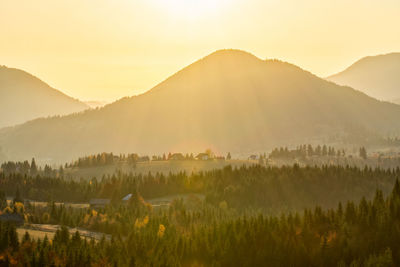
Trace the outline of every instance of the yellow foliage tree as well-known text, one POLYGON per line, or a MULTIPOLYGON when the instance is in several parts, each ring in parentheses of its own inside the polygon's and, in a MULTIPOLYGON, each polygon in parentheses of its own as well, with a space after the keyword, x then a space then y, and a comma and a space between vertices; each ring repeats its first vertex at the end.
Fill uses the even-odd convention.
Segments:
POLYGON ((219 204, 220 209, 227 210, 228 206, 227 202, 225 201, 221 201, 219 204))
POLYGON ((2 211, 5 213, 12 213, 13 212, 11 208, 8 206, 2 211))
POLYGON ((159 228, 157 235, 160 239, 161 238, 164 236, 165 230, 166 229, 164 225, 162 223, 161 225, 160 223, 159 228))
POLYGON ((93 209, 91 212, 92 217, 97 217, 98 212, 97 211, 93 209))
POLYGON ((24 204, 20 202, 16 202, 14 205, 14 210, 16 213, 23 214, 24 212, 24 204))
POLYGON ((149 221, 149 217, 147 216, 145 216, 142 220, 138 219, 136 219, 135 224, 135 228, 139 229, 145 226, 146 226, 149 221))

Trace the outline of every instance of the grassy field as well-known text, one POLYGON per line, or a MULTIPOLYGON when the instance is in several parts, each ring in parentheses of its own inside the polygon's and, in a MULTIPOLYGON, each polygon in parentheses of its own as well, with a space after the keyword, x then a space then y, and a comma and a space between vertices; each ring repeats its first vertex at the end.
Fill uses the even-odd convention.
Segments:
POLYGON ((204 200, 205 196, 202 194, 178 194, 176 195, 170 195, 158 198, 149 199, 145 199, 145 201, 153 206, 153 208, 162 207, 168 207, 174 199, 181 199, 186 203, 188 204, 198 202, 204 200))
POLYGON ((38 230, 35 230, 23 227, 19 227, 21 228, 17 228, 17 233, 20 240, 22 239, 26 232, 28 232, 31 238, 36 239, 43 239, 46 235, 50 240, 53 239, 55 232, 51 232, 38 230))
MULTIPOLYGON (((90 206, 89 203, 67 203, 55 202, 55 205, 63 205, 68 208, 68 207, 75 208, 81 208, 79 209, 88 208, 90 206)), ((36 206, 41 207, 39 206, 43 207, 49 204, 47 203, 49 202, 35 201, 29 201, 30 204, 36 206)))
MULTIPOLYGON (((87 208, 90 206, 89 203, 69 203, 55 202, 55 205, 63 205, 66 207, 79 208, 84 209, 82 208, 87 208)), ((25 199, 25 205, 26 205, 28 201, 30 205, 40 207, 44 207, 48 205, 48 202, 40 201, 29 200, 25 199)), ((13 197, 12 199, 11 197, 7 199, 7 203, 11 206, 13 202, 13 197)))
MULTIPOLYGON (((26 231, 30 234, 31 238, 35 238, 35 239, 39 238, 43 238, 47 235, 48 238, 51 239, 53 238, 56 231, 61 227, 60 225, 40 224, 28 224, 30 225, 25 225, 17 228, 17 232, 20 239, 22 238, 26 231)), ((68 228, 70 233, 70 234, 74 234, 77 230, 80 233, 81 237, 91 239, 100 240, 104 235, 106 239, 110 239, 111 237, 102 233, 89 231, 85 229, 79 228, 68 228)))
POLYGON ((208 161, 192 160, 176 161, 170 160, 172 161, 157 161, 141 162, 137 163, 136 167, 126 164, 86 168, 69 168, 65 169, 65 176, 68 178, 86 178, 86 179, 95 177, 100 178, 104 175, 111 175, 118 171, 126 173, 140 174, 138 173, 146 174, 150 172, 153 173, 164 173, 162 174, 175 173, 183 171, 189 173, 223 168, 228 165, 235 167, 239 167, 245 165, 257 164, 257 161, 243 160, 234 160, 208 161))

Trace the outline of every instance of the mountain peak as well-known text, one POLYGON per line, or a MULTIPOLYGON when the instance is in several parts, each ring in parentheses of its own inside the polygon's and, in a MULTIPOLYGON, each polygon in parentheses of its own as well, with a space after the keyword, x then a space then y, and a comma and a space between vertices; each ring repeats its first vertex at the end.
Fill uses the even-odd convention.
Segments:
POLYGON ((254 55, 246 51, 238 49, 219 49, 221 50, 216 50, 216 51, 212 53, 205 57, 227 57, 235 56, 240 57, 255 57, 254 55))
POLYGON ((364 92, 369 95, 376 98, 387 101, 393 101, 400 98, 400 94, 399 90, 400 86, 400 79, 398 74, 400 70, 400 53, 390 53, 374 56, 368 56, 359 60, 341 72, 327 78, 327 79, 342 85, 347 85, 364 92))
POLYGON ((38 120, 16 127, 0 131, 0 144, 9 157, 22 158, 28 155, 34 155, 38 158, 48 158, 65 161, 83 154, 110 151, 117 153, 160 153, 166 151, 180 151, 185 152, 198 151, 208 147, 214 147, 219 151, 259 151, 275 146, 303 143, 311 138, 315 140, 331 140, 336 143, 351 137, 359 141, 365 136, 378 136, 383 133, 400 131, 400 107, 392 104, 377 101, 348 87, 341 87, 317 77, 291 64, 276 60, 262 60, 247 52, 229 49, 217 51, 190 65, 142 95, 119 100, 102 108, 69 116, 38 120))
POLYGON ((258 61, 261 62, 262 60, 250 53, 242 50, 234 49, 222 49, 216 51, 212 53, 200 60, 198 61, 204 61, 208 62, 210 61, 215 62, 219 62, 227 64, 231 64, 235 62, 246 62, 250 61, 254 62, 258 61))
POLYGON ((60 91, 51 87, 37 77, 25 71, 0 65, 0 127, 9 126, 25 122, 36 118, 57 115, 64 115, 85 110, 89 107, 81 102, 66 95, 60 91))

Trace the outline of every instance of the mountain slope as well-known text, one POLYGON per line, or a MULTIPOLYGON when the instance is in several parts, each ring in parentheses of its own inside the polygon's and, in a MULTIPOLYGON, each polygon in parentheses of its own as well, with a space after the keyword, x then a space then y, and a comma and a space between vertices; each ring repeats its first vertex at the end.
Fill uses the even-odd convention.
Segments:
POLYGON ((397 132, 400 128, 400 107, 393 104, 381 102, 351 88, 340 86, 317 77, 293 65, 274 60, 263 61, 246 52, 234 50, 224 50, 213 53, 185 68, 144 94, 129 98, 125 98, 101 108, 67 116, 35 120, 19 126, 0 131, 0 145, 10 158, 20 158, 33 157, 60 160, 70 159, 78 156, 105 151, 120 153, 135 152, 148 154, 171 151, 196 152, 209 147, 218 152, 240 152, 244 153, 263 150, 280 144, 293 144, 313 140, 334 141, 352 136, 358 139, 391 132, 397 132))
POLYGON ((91 108, 99 108, 104 106, 109 103, 105 101, 85 101, 84 103, 90 107, 91 108))
POLYGON ((0 127, 9 126, 25 122, 32 119, 40 117, 45 117, 55 115, 64 115, 84 110, 89 107, 87 105, 60 92, 52 88, 44 82, 24 71, 17 69, 0 66, 0 127))
POLYGON ((367 94, 378 99, 395 102, 400 100, 400 53, 392 53, 383 55, 366 57, 358 61, 342 72, 331 76, 326 79, 330 80, 339 84, 350 86, 367 94))

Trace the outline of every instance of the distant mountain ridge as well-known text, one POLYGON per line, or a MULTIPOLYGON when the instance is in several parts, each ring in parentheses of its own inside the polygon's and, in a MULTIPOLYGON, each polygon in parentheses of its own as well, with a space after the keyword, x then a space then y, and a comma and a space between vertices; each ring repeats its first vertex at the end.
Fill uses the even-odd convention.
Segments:
POLYGON ((74 99, 51 87, 36 77, 22 70, 0 66, 0 127, 10 126, 22 123, 37 118, 58 115, 64 115, 85 110, 88 106, 76 99, 74 99))
POLYGON ((325 143, 334 142, 364 142, 383 135, 400 132, 400 106, 379 101, 349 87, 339 86, 318 77, 294 65, 276 60, 262 60, 246 52, 237 50, 220 50, 188 66, 142 95, 122 99, 104 107, 62 117, 39 119, 11 128, 0 130, 0 145, 8 156, 15 159, 35 157, 62 161, 100 152, 154 154, 166 152, 185 152, 202 151, 206 148, 211 148, 218 153, 230 152, 235 153, 262 151, 280 145, 297 144, 314 140, 325 143))
POLYGON ((378 99, 391 102, 400 103, 400 53, 390 53, 388 54, 373 56, 369 56, 361 59, 353 64, 345 70, 329 77, 327 79, 342 85, 350 86, 371 96, 378 99))
POLYGON ((104 106, 108 104, 110 102, 104 101, 84 101, 85 104, 92 108, 99 108, 104 106))

